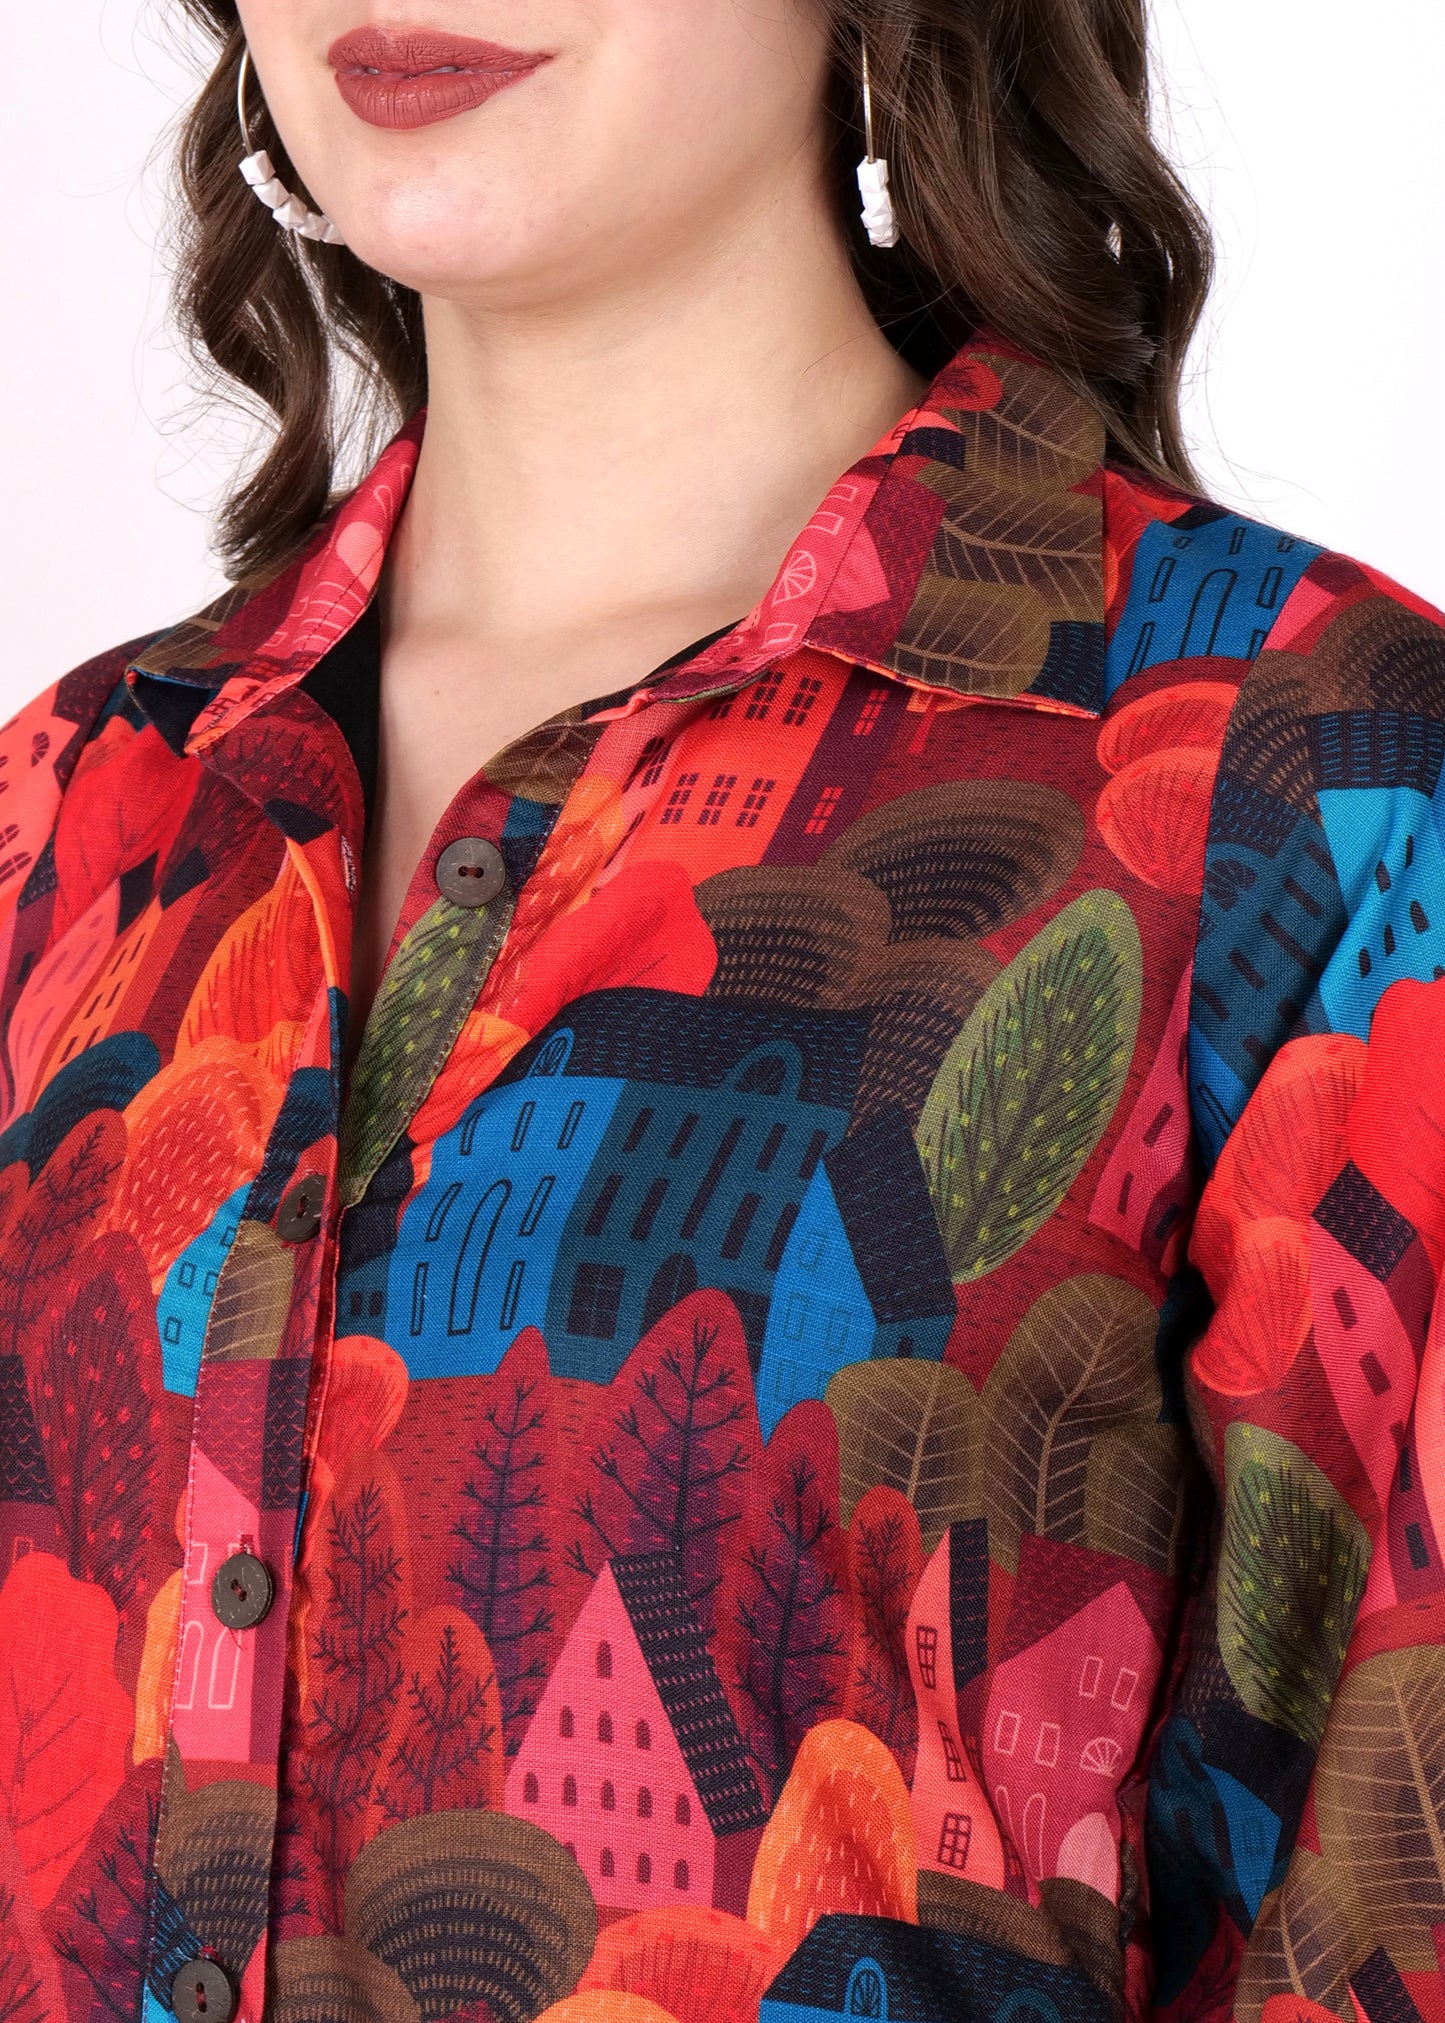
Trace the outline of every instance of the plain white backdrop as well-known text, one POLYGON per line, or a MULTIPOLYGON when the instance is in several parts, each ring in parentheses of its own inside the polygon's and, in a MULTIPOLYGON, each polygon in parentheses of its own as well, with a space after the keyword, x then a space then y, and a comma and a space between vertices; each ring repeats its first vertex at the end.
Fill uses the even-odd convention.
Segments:
MULTIPOLYGON (((1445 18, 1438 0, 1153 0, 1161 76, 1160 133, 1212 217, 1220 239, 1220 285, 1192 361, 1187 421, 1217 498, 1373 563, 1439 604, 1445 600, 1445 18)), ((208 553, 209 509, 245 439, 226 418, 197 412, 166 316, 166 280, 156 249, 166 169, 150 159, 194 82, 176 40, 174 0, 69 0, 12 10, 0 103, 11 191, 0 217, 0 267, 8 281, 0 341, 9 476, 0 508, 5 650, 0 660, 0 717, 91 653, 186 614, 223 586, 208 553)))

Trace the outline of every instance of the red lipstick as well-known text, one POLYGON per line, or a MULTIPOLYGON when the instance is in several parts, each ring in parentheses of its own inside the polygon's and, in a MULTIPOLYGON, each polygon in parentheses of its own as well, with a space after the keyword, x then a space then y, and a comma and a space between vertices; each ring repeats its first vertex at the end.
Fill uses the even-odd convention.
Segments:
POLYGON ((357 115, 374 126, 395 130, 417 129, 474 109, 499 91, 522 80, 549 59, 549 52, 524 52, 476 38, 418 29, 395 31, 369 26, 341 36, 327 52, 342 96, 357 115))

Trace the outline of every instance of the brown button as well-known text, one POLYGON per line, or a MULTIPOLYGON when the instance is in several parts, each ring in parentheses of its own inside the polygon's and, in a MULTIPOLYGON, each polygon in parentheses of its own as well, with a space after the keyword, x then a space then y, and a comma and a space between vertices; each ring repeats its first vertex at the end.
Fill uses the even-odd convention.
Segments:
POLYGON ((282 1199, 277 1215, 276 1228, 278 1236, 287 1243, 298 1244, 310 1241, 319 1233, 322 1226, 326 1189, 325 1176, 312 1174, 304 1177, 293 1185, 282 1199))
POLYGON ((466 838, 453 843, 441 854, 436 867, 436 882, 441 895, 460 907, 476 909, 488 904, 504 890, 507 881, 505 861, 500 850, 494 843, 482 838, 466 838))
POLYGON ((212 1586, 212 1607, 217 1619, 226 1627, 236 1630, 247 1630, 257 1627, 269 1613, 274 1597, 274 1584, 268 1566, 253 1554, 243 1551, 230 1556, 217 1571, 212 1586))
POLYGON ((229 2023, 235 2012, 236 1999, 228 1978, 220 1966, 210 1959, 198 1958, 181 1967, 172 1984, 172 2003, 178 2023, 229 2023))

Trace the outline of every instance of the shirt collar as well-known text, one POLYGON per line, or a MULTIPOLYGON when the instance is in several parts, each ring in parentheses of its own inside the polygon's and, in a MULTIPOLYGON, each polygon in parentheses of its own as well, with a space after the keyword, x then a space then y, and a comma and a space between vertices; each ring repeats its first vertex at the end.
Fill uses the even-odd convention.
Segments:
MULTIPOLYGON (((1093 717, 1104 704, 1103 425, 1069 386, 993 332, 979 332, 939 373, 919 403, 833 485, 755 610, 719 639, 640 687, 611 714, 624 714, 657 699, 679 700, 731 691, 798 649, 826 651, 944 700, 995 700, 1093 717)), ((148 677, 211 691, 190 725, 186 750, 198 753, 304 679, 369 606, 414 473, 424 427, 424 412, 399 431, 366 479, 324 522, 299 558, 262 589, 233 589, 150 644, 129 667, 132 686, 148 677)))

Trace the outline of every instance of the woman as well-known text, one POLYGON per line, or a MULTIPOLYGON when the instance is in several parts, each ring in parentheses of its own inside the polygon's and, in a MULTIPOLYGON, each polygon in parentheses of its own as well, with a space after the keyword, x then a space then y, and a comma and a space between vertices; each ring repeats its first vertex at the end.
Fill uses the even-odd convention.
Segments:
POLYGON ((187 0, 217 50, 181 158, 192 223, 180 307, 214 362, 276 412, 275 441, 222 518, 236 589, 207 613, 72 672, 6 728, 3 1007, 0 1851, 7 2016, 259 2022, 1033 2017, 1438 2015, 1445 1765, 1445 1387, 1430 1313, 1445 1236, 1445 919, 1436 795, 1445 743, 1442 619, 1381 575, 1201 500, 1181 442, 1176 387, 1208 272, 1203 226, 1149 140, 1141 1, 559 0, 541 7, 187 0), (404 423, 358 486, 330 502, 348 403, 404 423))

